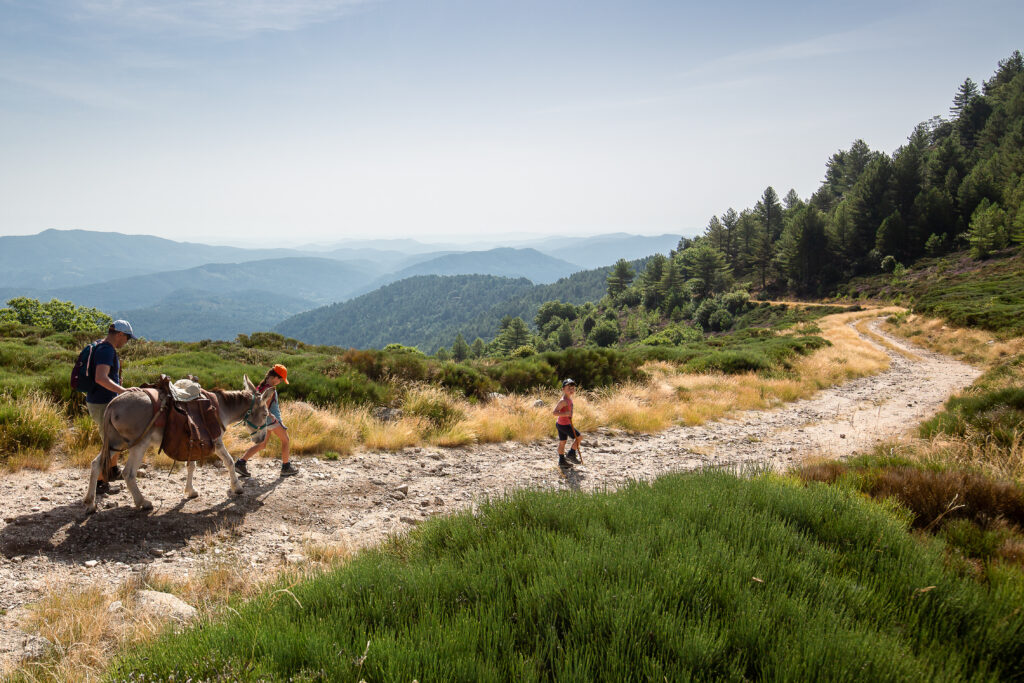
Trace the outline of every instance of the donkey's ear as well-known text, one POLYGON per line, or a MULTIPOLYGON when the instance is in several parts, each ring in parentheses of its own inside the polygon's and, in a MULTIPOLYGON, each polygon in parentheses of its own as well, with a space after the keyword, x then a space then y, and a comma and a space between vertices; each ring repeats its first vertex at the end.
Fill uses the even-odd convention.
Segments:
POLYGON ((256 388, 246 374, 243 376, 244 384, 245 388, 253 393, 256 393, 256 388))
POLYGON ((263 392, 261 396, 261 400, 269 405, 269 403, 272 399, 275 393, 275 389, 273 387, 269 387, 263 392))

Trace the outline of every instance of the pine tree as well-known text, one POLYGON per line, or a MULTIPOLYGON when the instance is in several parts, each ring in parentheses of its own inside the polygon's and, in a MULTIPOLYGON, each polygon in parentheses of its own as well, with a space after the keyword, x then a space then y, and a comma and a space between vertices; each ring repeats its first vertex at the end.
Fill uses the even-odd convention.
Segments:
POLYGON ((663 254, 655 254, 649 259, 645 269, 639 278, 643 304, 649 310, 654 310, 660 307, 663 297, 660 285, 668 259, 663 254))
POLYGON ((987 258, 991 253, 1007 246, 1009 239, 1009 232, 1007 224, 1005 211, 996 203, 991 202, 987 199, 983 199, 972 215, 968 235, 968 240, 971 246, 972 255, 980 259, 987 258))
POLYGON ((471 346, 471 354, 473 358, 479 358, 483 357, 486 352, 486 345, 482 338, 477 337, 471 346))
POLYGON ((557 332, 557 343, 560 348, 565 349, 571 346, 573 341, 572 334, 568 321, 563 321, 557 332))
POLYGON ((608 295, 614 298, 623 292, 633 280, 635 273, 631 265, 624 259, 619 259, 614 265, 607 279, 608 287, 608 295))
POLYGON ((468 358, 471 352, 470 348, 460 331, 457 335, 452 347, 451 353, 453 358, 457 361, 462 361, 468 358))
POLYGON ((829 257, 828 240, 826 233, 826 223, 824 215, 813 206, 803 206, 796 210, 780 241, 779 261, 790 285, 802 292, 810 292, 820 282, 829 257))
POLYGON ((951 115, 955 118, 959 118, 967 108, 979 95, 978 87, 969 76, 960 86, 953 100, 953 104, 950 108, 951 115))
POLYGON ((679 255, 683 270, 683 276, 687 281, 692 296, 696 299, 702 299, 707 298, 718 292, 724 291, 731 283, 731 273, 724 255, 720 250, 705 242, 702 242, 684 251, 679 255))

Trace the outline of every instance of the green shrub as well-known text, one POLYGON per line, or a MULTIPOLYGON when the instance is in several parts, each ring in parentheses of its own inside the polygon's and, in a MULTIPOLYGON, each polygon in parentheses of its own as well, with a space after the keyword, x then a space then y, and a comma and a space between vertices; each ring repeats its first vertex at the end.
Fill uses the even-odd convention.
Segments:
POLYGON ((612 349, 574 349, 546 352, 540 356, 555 370, 556 379, 570 377, 583 387, 594 388, 608 386, 618 383, 642 379, 644 374, 638 369, 643 360, 636 355, 612 349))
POLYGON ((531 345, 523 345, 513 350, 509 355, 512 358, 525 358, 536 354, 536 349, 531 345))
POLYGON ((601 347, 607 347, 615 344, 618 340, 620 332, 617 323, 608 320, 604 320, 595 326, 589 336, 590 340, 601 347))
POLYGON ((488 394, 498 389, 497 383, 481 371, 469 365, 449 362, 442 365, 438 374, 436 380, 443 388, 458 391, 467 397, 485 398, 488 394))
POLYGON ((693 320, 705 330, 711 329, 709 321, 712 314, 719 310, 720 306, 714 299, 709 298, 702 301, 693 314, 693 320))
POLYGON ((712 313, 708 321, 710 328, 715 331, 724 331, 730 329, 733 324, 733 319, 730 313, 725 309, 720 309, 712 313))
POLYGON ((554 368, 540 356, 535 355, 528 358, 503 362, 489 370, 505 392, 514 392, 523 393, 538 387, 551 387, 556 386, 558 377, 554 368))

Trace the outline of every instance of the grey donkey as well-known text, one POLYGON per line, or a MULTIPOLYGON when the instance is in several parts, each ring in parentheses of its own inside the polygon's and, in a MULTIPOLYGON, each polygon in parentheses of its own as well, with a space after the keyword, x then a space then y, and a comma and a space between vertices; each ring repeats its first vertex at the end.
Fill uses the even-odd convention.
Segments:
MULTIPOLYGON (((146 451, 152 446, 159 446, 163 436, 163 427, 152 427, 148 434, 143 435, 154 415, 151 395, 157 395, 153 388, 119 394, 108 404, 101 429, 102 447, 100 454, 93 460, 88 491, 83 501, 88 512, 95 512, 97 483, 100 472, 107 470, 112 452, 124 450, 130 446, 123 468, 123 479, 133 498, 135 507, 144 510, 152 509, 152 503, 143 496, 136 483, 136 473, 146 451)), ((250 424, 265 426, 269 415, 268 404, 275 391, 271 388, 260 394, 246 375, 244 381, 245 389, 240 391, 212 390, 218 400, 220 421, 225 428, 244 419, 250 424)), ((243 490, 237 478, 231 457, 220 437, 215 442, 215 450, 223 463, 230 480, 229 494, 241 494, 243 490)), ((196 462, 189 461, 187 465, 187 478, 184 494, 188 499, 199 496, 191 483, 196 462)))

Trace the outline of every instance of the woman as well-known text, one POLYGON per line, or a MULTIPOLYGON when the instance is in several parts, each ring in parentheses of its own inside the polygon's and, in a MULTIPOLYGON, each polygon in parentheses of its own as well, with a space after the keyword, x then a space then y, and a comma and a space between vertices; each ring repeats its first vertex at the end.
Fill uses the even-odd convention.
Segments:
POLYGON ((290 444, 287 429, 282 420, 276 388, 281 382, 288 384, 286 367, 280 364, 276 364, 267 373, 264 379, 257 388, 258 394, 269 388, 275 388, 274 393, 269 405, 269 410, 271 414, 270 423, 267 427, 265 438, 259 443, 252 446, 245 453, 234 465, 236 472, 243 477, 250 477, 247 467, 247 460, 252 456, 267 446, 271 433, 275 434, 281 441, 281 456, 282 462, 280 476, 290 476, 298 473, 299 469, 289 462, 290 454, 290 444))

